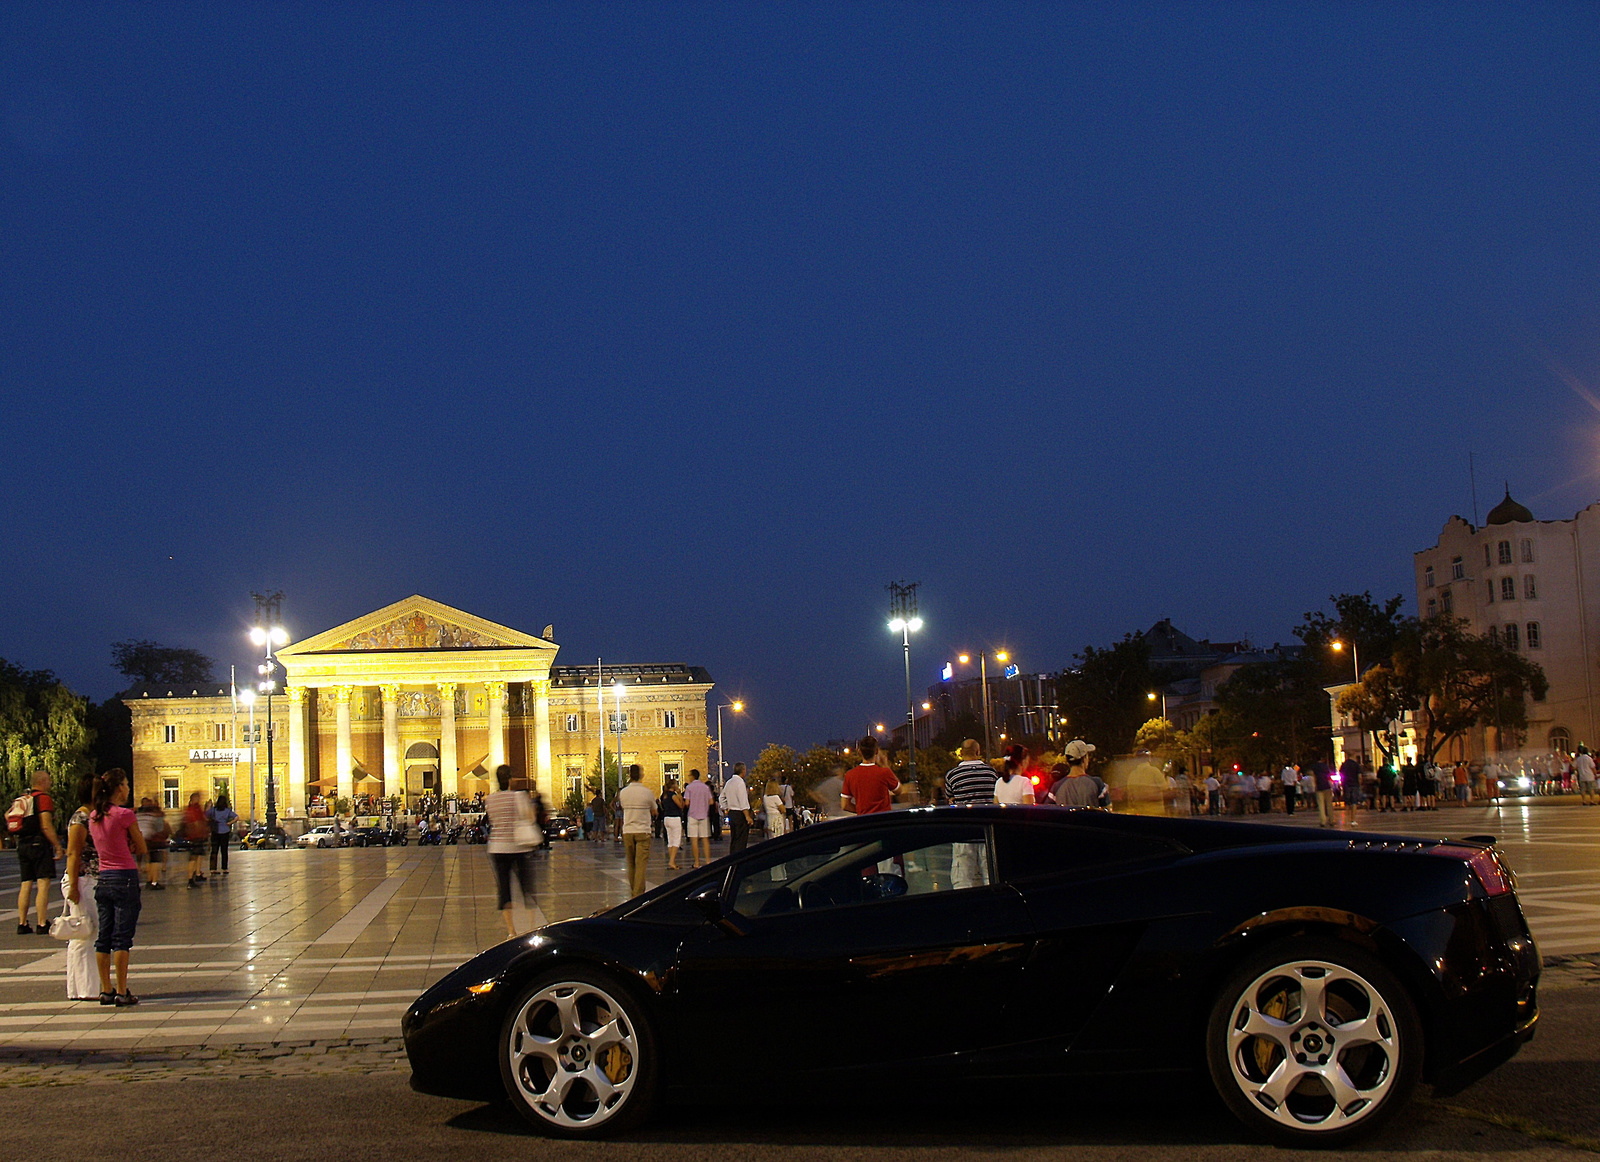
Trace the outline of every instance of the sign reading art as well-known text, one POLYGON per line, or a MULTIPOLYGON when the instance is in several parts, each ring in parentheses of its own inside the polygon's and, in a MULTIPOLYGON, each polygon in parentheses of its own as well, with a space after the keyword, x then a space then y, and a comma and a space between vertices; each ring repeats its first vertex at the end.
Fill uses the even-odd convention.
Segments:
POLYGON ((235 761, 246 763, 252 760, 253 748, 215 748, 213 749, 190 749, 189 756, 189 762, 231 762, 235 761))

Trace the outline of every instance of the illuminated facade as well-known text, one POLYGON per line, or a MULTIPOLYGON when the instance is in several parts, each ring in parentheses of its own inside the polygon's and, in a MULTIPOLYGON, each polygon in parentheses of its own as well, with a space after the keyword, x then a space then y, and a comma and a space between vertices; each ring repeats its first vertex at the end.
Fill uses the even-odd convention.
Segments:
MULTIPOLYGON (((602 686, 594 667, 554 667, 558 647, 548 636, 534 637, 417 595, 279 650, 287 690, 273 700, 273 757, 280 814, 302 818, 317 799, 400 796, 405 802, 488 791, 495 767, 508 763, 518 779, 533 777, 546 797, 559 804, 575 781, 594 771, 604 726, 606 753, 616 753, 619 725, 623 764, 639 762, 651 787, 692 768, 707 769, 707 701, 713 685, 704 669, 682 665, 605 666, 602 686), (615 683, 623 686, 619 712, 615 683)), ((255 802, 258 816, 264 812, 267 725, 264 702, 255 705, 259 740, 248 737, 247 715, 235 715, 227 689, 134 692, 124 698, 132 713, 136 789, 141 796, 160 790, 168 802, 182 802, 196 789, 209 800, 226 779, 241 815, 255 802), (258 772, 253 789, 247 780, 252 751, 258 772)))

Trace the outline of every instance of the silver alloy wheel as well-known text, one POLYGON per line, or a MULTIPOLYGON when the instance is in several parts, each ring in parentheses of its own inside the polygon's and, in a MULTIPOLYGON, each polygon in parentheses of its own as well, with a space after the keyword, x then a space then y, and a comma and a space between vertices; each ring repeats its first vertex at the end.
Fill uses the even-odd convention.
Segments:
POLYGON ((1234 1081, 1248 1098, 1272 1119, 1297 1131, 1334 1131, 1354 1125, 1377 1111, 1396 1080, 1400 1054, 1413 1048, 1400 1045, 1398 1025, 1381 993, 1361 975, 1341 965, 1320 960, 1294 960, 1262 972, 1242 993, 1229 1023, 1228 1057, 1234 1081))
POLYGON ((585 981, 551 983, 528 999, 515 1016, 506 1044, 511 1076, 527 1106, 541 1118, 560 1128, 593 1129, 603 1124, 624 1108, 638 1078, 640 1055, 637 1032, 623 1007, 607 991, 585 981))

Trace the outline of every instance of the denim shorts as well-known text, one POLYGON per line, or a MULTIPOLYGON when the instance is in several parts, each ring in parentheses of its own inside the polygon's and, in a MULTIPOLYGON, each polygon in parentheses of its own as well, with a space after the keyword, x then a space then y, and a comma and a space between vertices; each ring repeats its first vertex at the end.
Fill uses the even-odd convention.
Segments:
POLYGON ((96 953, 131 950, 141 904, 139 877, 137 870, 102 870, 95 891, 99 928, 95 943, 96 953))

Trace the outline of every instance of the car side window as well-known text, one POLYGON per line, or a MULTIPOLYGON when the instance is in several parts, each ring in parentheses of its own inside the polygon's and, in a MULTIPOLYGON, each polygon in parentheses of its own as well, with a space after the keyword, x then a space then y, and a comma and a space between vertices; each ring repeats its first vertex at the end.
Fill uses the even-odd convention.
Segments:
POLYGON ((1024 824, 1002 824, 997 829, 997 852, 1000 876, 1007 883, 1066 872, 1091 872, 1176 856, 1185 850, 1179 845, 1156 837, 1127 834, 1106 829, 1065 825, 1047 821, 1037 821, 1024 824))
POLYGON ((877 903, 904 897, 922 896, 986 886, 993 882, 987 829, 981 825, 965 824, 941 827, 904 826, 848 833, 785 849, 780 855, 763 858, 759 852, 737 868, 731 895, 731 910, 746 917, 763 917, 877 903))

